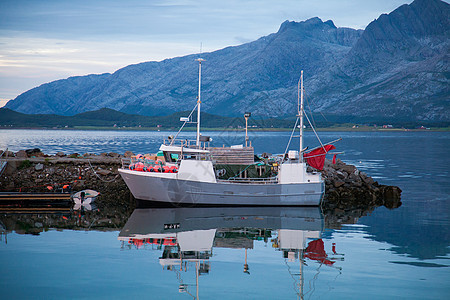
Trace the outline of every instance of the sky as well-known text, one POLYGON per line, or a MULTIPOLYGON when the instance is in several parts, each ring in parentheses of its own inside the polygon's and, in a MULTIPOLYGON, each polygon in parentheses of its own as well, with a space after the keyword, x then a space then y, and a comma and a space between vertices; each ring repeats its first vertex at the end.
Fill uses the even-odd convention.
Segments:
POLYGON ((337 27, 348 27, 358 29, 363 29, 381 14, 390 12, 403 4, 410 4, 412 0, 206 0, 54 0, 0 0, 0 107, 29 89, 54 80, 89 74, 111 73, 125 66, 146 61, 160 61, 164 59, 196 53, 200 51, 208 52, 252 41, 277 31, 284 20, 301 21, 317 16, 324 21, 332 19, 337 27))

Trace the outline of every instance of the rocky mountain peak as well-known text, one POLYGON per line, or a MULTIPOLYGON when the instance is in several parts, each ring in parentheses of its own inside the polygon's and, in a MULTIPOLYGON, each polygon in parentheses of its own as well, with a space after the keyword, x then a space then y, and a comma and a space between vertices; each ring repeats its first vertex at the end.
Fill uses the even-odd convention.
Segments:
POLYGON ((296 40, 300 39, 316 40, 322 42, 341 45, 342 46, 350 47, 354 45, 361 35, 363 31, 349 28, 337 28, 331 20, 324 22, 318 17, 314 17, 307 20, 299 22, 291 21, 286 21, 282 23, 279 30, 275 35, 279 37, 282 36, 286 39, 296 40))
POLYGON ((331 20, 324 22, 318 17, 314 17, 300 22, 290 21, 286 20, 286 21, 282 23, 278 32, 276 33, 282 33, 289 30, 293 30, 299 32, 303 32, 319 30, 328 29, 337 29, 337 28, 331 20))
POLYGON ((383 14, 367 26, 361 38, 356 45, 354 51, 362 55, 371 56, 375 53, 388 53, 392 55, 400 54, 402 56, 407 55, 412 59, 424 54, 422 50, 423 46, 433 49, 435 44, 443 42, 448 44, 450 33, 448 29, 450 26, 450 5, 440 0, 416 0, 408 5, 406 4, 401 6, 389 14, 383 14), (421 53, 416 52, 420 50, 421 53))

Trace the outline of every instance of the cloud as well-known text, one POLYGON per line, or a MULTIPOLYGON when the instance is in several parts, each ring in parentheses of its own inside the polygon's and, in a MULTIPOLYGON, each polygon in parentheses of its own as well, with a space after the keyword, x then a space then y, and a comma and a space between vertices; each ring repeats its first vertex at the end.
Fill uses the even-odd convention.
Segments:
POLYGON ((0 98, 12 98, 32 87, 52 80, 91 73, 112 72, 129 64, 180 56, 198 52, 202 41, 204 51, 211 51, 255 40, 260 37, 277 31, 284 19, 299 21, 317 16, 324 20, 332 19, 337 26, 342 27, 363 28, 382 13, 389 12, 402 4, 413 2, 409 0, 278 0, 235 0, 221 1, 199 0, 154 0, 150 1, 130 0, 79 0, 75 1, 49 0, 44 1, 24 0, 1 0, 0 5, 0 98))
MULTIPOLYGON (((69 77, 94 73, 111 73, 127 65, 152 60, 162 60, 169 57, 181 56, 197 52, 200 46, 196 43, 191 45, 182 43, 172 42, 102 41, 97 42, 93 41, 66 40, 24 37, 19 38, 0 37, 0 85, 0 98, 12 99, 22 92, 46 82, 69 77), (19 87, 22 80, 23 86, 19 87)), ((206 47, 204 51, 210 51, 206 47)))

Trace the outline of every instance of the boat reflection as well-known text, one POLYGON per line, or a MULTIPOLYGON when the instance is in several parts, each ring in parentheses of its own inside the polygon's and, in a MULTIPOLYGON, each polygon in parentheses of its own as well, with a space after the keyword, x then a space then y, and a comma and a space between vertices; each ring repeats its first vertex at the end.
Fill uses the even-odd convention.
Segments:
POLYGON ((183 208, 135 209, 120 233, 118 239, 123 242, 122 247, 129 249, 151 248, 162 251, 159 261, 164 269, 176 272, 179 283, 179 291, 184 292, 198 299, 198 280, 201 275, 208 274, 211 268, 210 260, 214 248, 224 248, 245 249, 244 267, 243 272, 250 275, 250 268, 247 262, 247 249, 253 249, 256 240, 271 244, 274 249, 281 252, 286 264, 298 262, 300 266, 295 270, 296 292, 303 299, 303 274, 302 270, 305 260, 313 260, 325 265, 331 266, 335 263, 325 252, 321 234, 324 229, 324 218, 319 208, 315 207, 224 207, 220 208, 183 208), (189 285, 184 283, 180 276, 181 272, 187 272, 194 269, 196 281, 195 285, 196 295, 190 294, 189 285))

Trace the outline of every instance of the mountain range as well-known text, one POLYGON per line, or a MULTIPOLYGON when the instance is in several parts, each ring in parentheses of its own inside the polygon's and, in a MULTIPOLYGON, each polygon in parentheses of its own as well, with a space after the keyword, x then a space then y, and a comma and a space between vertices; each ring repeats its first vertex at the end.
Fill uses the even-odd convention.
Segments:
MULTIPOLYGON (((296 115, 297 87, 300 70, 304 70, 307 109, 313 112, 331 116, 335 119, 368 122, 396 120, 403 121, 450 122, 449 101, 450 5, 440 0, 416 0, 410 4, 401 6, 389 14, 384 14, 372 22, 363 30, 336 27, 333 22, 314 18, 301 22, 285 21, 277 32, 248 43, 202 54, 202 109, 206 112, 224 116, 237 116, 248 110, 258 116, 284 117, 296 115)), ((198 78, 197 54, 154 62, 146 62, 125 67, 111 74, 81 76, 50 82, 25 92, 7 103, 6 108, 25 113, 71 115, 103 108, 108 108, 127 113, 151 116, 159 116, 192 109, 196 102, 198 78)))

